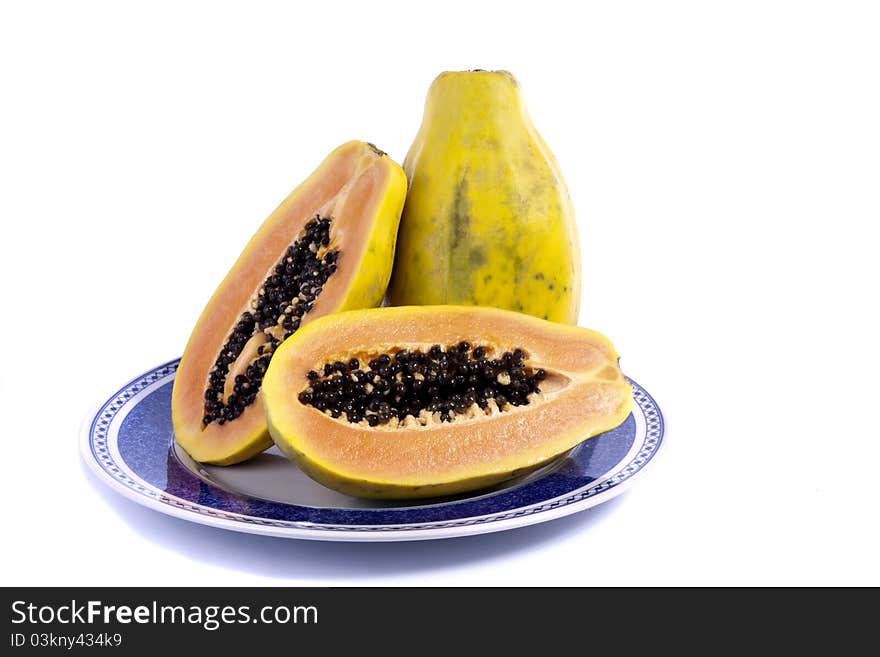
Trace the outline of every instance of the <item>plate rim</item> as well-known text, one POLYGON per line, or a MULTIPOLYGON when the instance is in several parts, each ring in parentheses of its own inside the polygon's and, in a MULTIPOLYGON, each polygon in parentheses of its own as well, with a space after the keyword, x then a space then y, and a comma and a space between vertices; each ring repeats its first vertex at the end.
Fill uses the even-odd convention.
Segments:
MULTIPOLYGON (((82 421, 80 429, 80 454, 93 476, 116 492, 136 503, 169 516, 207 526, 243 533, 293 539, 350 542, 390 542, 427 540, 483 534, 513 529, 556 519, 585 510, 614 498, 627 490, 635 478, 652 467, 665 441, 666 418, 656 401, 640 384, 630 379, 653 404, 659 428, 655 446, 648 459, 624 479, 602 491, 575 501, 542 510, 524 513, 515 517, 464 524, 468 521, 517 510, 512 508, 487 514, 440 522, 462 522, 451 526, 407 528, 423 523, 413 523, 398 525, 372 525, 356 528, 340 528, 298 520, 295 525, 279 525, 277 521, 241 514, 251 520, 245 521, 209 514, 211 507, 199 505, 177 498, 157 489, 158 499, 139 492, 108 473, 95 456, 92 447, 92 426, 102 408, 121 394, 130 386, 151 373, 179 362, 180 358, 172 358, 145 370, 117 388, 115 392, 94 405, 82 421)), ((584 492, 585 489, 577 489, 559 496, 564 498, 584 492)), ((544 500, 535 506, 548 504, 553 500, 544 500)), ((217 514, 228 512, 217 510, 217 514)))

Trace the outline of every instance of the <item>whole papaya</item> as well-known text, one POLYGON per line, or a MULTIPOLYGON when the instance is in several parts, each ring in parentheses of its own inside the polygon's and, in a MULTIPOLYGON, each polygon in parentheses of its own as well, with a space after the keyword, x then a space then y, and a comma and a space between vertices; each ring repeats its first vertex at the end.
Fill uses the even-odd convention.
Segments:
POLYGON ((580 258, 573 207, 556 161, 530 120, 516 79, 506 71, 445 72, 435 79, 428 92, 422 124, 403 165, 410 185, 399 230, 397 252, 389 292, 392 305, 456 304, 490 306, 518 311, 553 321, 573 324, 577 322, 580 296, 580 258))

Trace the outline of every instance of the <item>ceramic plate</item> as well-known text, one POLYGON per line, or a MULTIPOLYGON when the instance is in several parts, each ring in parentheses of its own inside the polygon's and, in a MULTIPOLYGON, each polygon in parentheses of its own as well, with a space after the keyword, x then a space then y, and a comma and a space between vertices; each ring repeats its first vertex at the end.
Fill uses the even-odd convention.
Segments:
POLYGON ((444 538, 503 530, 553 519, 596 505, 615 496, 631 483, 657 453, 663 441, 664 420, 655 400, 634 381, 634 411, 620 427, 586 441, 541 470, 498 487, 472 494, 428 501, 388 502, 357 499, 330 490, 308 478, 274 448, 247 462, 227 468, 198 464, 174 445, 170 409, 172 385, 179 359, 155 368, 130 381, 105 402, 84 423, 81 446, 84 459, 103 482, 134 501, 179 518, 231 530, 293 538, 350 541, 388 541, 444 538))

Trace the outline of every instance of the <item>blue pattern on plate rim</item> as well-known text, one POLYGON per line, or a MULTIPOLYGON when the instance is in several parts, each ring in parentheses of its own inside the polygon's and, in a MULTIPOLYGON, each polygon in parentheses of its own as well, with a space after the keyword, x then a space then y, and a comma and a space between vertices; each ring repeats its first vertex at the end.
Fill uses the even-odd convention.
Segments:
POLYGON ((664 421, 656 402, 640 385, 631 380, 636 407, 644 419, 644 433, 637 431, 633 414, 619 428, 588 440, 570 454, 562 465, 547 475, 519 486, 469 498, 398 508, 352 509, 310 507, 264 500, 230 492, 199 478, 178 460, 172 448, 173 434, 170 428, 170 393, 179 358, 151 370, 131 381, 103 404, 91 421, 86 439, 94 461, 104 473, 126 488, 150 499, 198 515, 252 525, 317 531, 374 532, 443 529, 497 522, 545 512, 586 500, 621 485, 647 464, 657 452, 663 439, 664 421), (116 435, 111 436, 109 430, 114 419, 123 409, 127 413, 116 435), (108 442, 116 439, 116 446, 125 466, 117 462, 108 442), (132 403, 137 394, 152 386, 150 393, 132 403), (631 459, 620 467, 622 457, 634 453, 631 459), (636 438, 642 441, 637 450, 631 449, 636 438), (616 472, 610 477, 604 476, 616 467, 616 472))

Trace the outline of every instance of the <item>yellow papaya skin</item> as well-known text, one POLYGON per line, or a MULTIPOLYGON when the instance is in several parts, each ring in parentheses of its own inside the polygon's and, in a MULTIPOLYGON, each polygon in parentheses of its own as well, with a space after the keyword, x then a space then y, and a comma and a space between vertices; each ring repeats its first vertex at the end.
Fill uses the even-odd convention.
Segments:
POLYGON ((403 165, 410 184, 399 229, 397 253, 388 295, 392 305, 451 304, 489 306, 518 311, 555 322, 577 324, 580 298, 580 258, 576 225, 572 205, 558 165, 529 118, 517 81, 506 71, 445 72, 435 79, 428 93, 421 127, 403 165))

